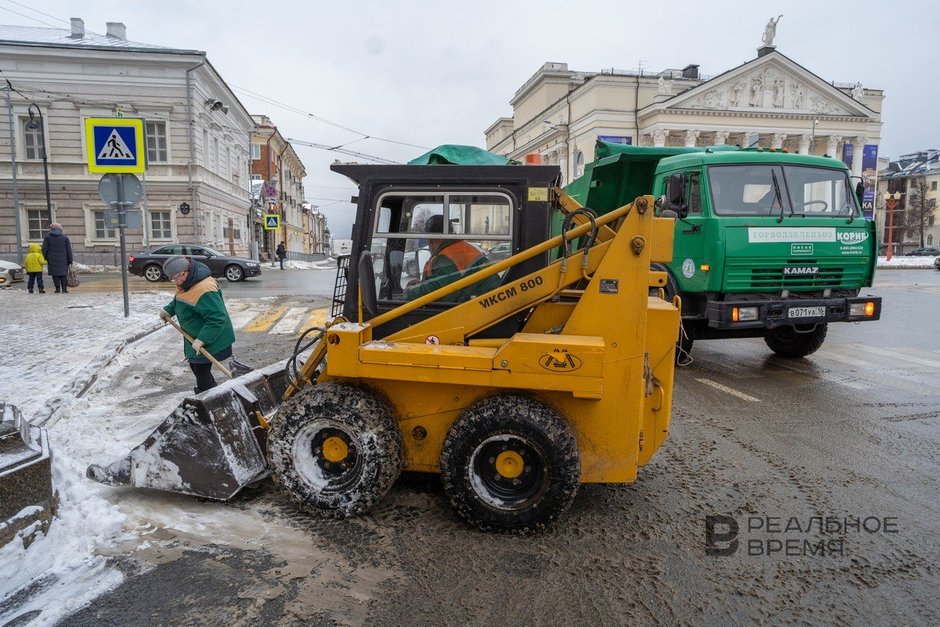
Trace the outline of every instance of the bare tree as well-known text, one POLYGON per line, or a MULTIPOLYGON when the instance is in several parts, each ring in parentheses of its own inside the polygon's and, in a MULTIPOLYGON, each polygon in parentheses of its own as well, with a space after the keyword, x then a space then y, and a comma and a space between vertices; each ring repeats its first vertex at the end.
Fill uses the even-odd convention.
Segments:
POLYGON ((906 234, 911 237, 916 234, 919 238, 919 244, 922 248, 925 244, 925 231, 934 224, 937 205, 936 199, 928 197, 929 187, 926 177, 918 177, 912 181, 907 205, 906 234))

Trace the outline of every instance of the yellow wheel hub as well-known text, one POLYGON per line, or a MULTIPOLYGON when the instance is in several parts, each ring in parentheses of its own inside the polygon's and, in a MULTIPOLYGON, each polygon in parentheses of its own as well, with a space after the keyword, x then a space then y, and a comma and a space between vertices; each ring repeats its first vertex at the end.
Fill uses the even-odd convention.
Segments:
POLYGON ((496 469, 501 476, 508 479, 515 479, 521 475, 525 467, 525 463, 522 457, 516 452, 511 450, 507 450, 502 452, 498 455, 495 463, 496 469))
POLYGON ((349 448, 345 441, 340 437, 336 436, 332 436, 324 440, 322 450, 323 457, 328 461, 334 463, 343 461, 349 455, 349 448))

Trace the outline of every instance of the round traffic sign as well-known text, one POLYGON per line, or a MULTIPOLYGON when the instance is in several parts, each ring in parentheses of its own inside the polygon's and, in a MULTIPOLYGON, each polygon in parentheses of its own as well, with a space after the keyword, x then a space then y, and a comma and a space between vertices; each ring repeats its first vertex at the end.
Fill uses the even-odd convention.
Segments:
POLYGON ((103 201, 110 206, 120 209, 117 205, 119 201, 119 186, 123 186, 123 201, 125 207, 136 206, 142 196, 143 190, 140 180, 133 174, 128 174, 106 174, 101 177, 98 187, 99 194, 103 201))

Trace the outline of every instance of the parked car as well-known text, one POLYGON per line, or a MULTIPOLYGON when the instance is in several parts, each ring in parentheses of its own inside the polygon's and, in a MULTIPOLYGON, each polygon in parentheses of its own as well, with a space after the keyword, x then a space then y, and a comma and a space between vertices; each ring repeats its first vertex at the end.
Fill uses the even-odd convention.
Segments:
POLYGON ((16 282, 20 282, 24 280, 25 273, 22 267, 14 262, 0 260, 0 286, 8 286, 16 282))
POLYGON ((487 255, 491 262, 499 261, 512 255, 511 242, 502 242, 495 245, 489 250, 487 255))
POLYGON ((936 256, 940 255, 940 248, 934 247, 919 247, 907 253, 906 256, 936 256))
POLYGON ((231 282, 241 281, 248 277, 259 276, 261 272, 261 266, 259 262, 249 259, 227 256, 220 252, 205 246, 190 244, 171 244, 158 247, 146 253, 133 254, 128 256, 128 268, 131 273, 141 276, 152 282, 157 282, 170 279, 164 275, 162 268, 164 262, 172 256, 181 255, 193 258, 207 265, 215 277, 224 277, 231 282))
POLYGON ((940 271, 940 256, 939 256, 934 259, 934 265, 937 270, 940 271))

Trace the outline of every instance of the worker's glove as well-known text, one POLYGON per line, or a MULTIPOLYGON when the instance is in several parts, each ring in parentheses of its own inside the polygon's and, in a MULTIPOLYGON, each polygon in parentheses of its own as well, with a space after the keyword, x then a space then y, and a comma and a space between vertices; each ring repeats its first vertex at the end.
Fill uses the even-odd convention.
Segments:
POLYGON ((172 316, 165 310, 161 310, 159 316, 161 320, 165 322, 169 322, 172 318, 172 316))
POLYGON ((197 356, 204 345, 204 341, 197 339, 193 341, 192 345, 193 349, 196 352, 197 356))

